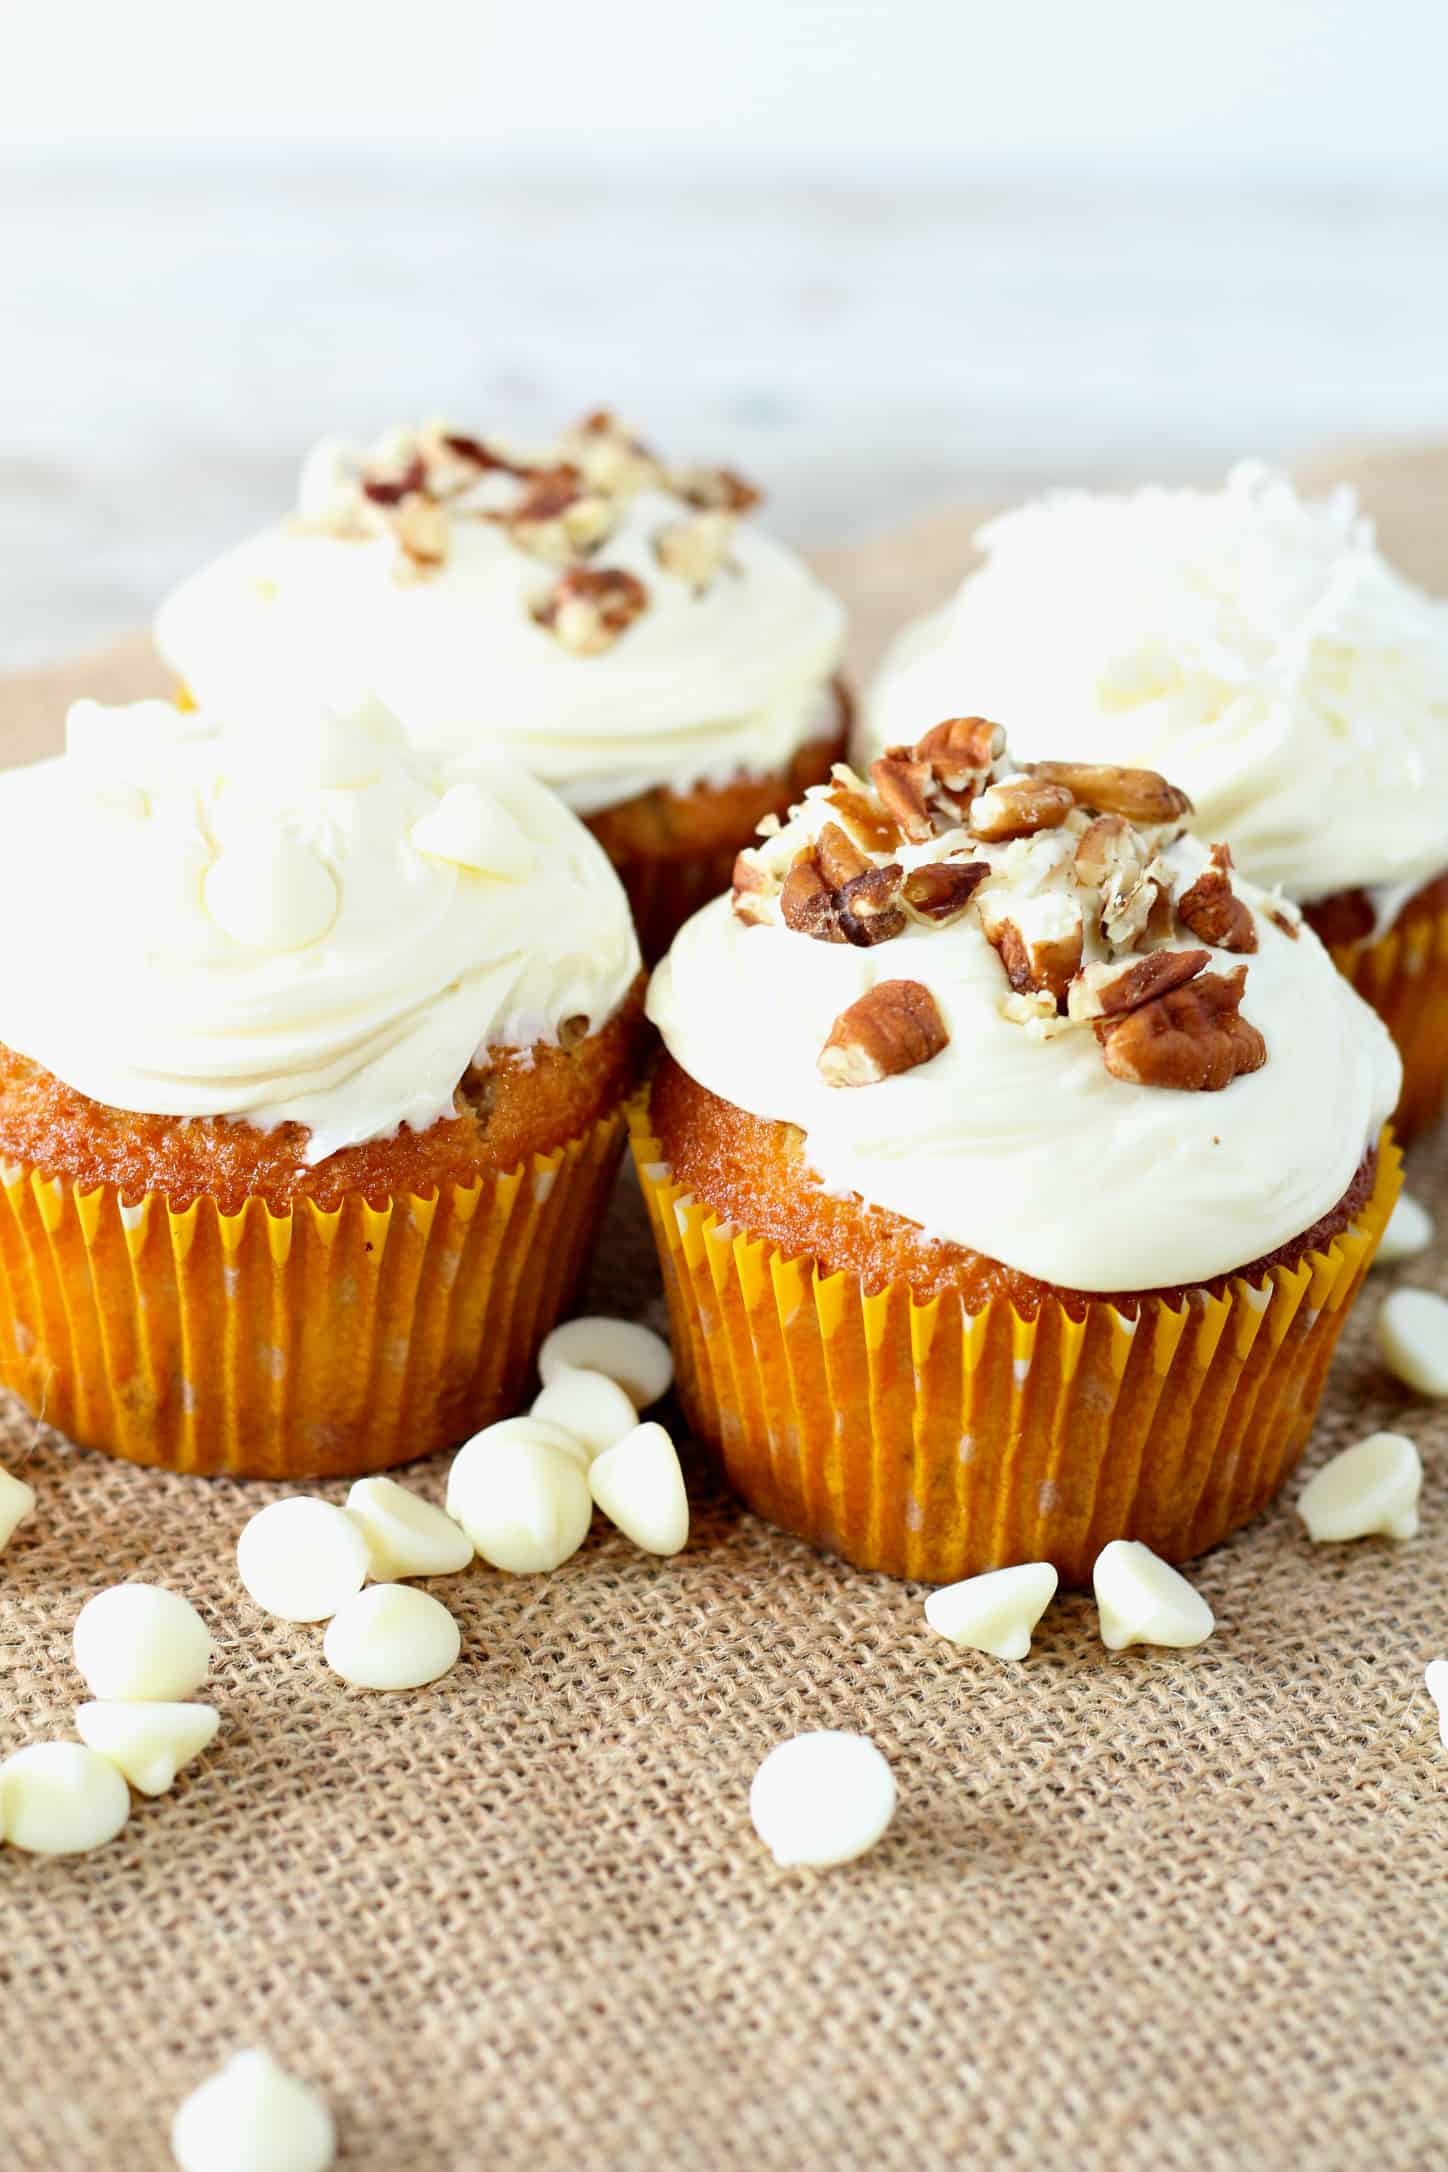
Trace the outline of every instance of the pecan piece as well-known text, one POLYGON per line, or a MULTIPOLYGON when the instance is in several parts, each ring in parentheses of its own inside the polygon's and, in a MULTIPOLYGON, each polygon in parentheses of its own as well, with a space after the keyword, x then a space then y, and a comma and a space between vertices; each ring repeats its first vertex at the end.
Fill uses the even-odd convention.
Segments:
POLYGON ((1038 781, 1034 776, 1020 775, 990 786, 972 802, 967 823, 972 834, 986 842, 1004 842, 1063 826, 1075 803, 1071 791, 1058 783, 1038 781))
POLYGON ((893 819, 879 811, 864 792, 845 780, 851 773, 841 768, 836 770, 836 780, 826 798, 855 842, 868 852, 894 852, 901 843, 901 831, 893 819))
POLYGON ((696 465, 676 473, 670 480, 669 488, 686 502, 704 511, 738 514, 749 511, 760 502, 762 493, 736 473, 726 468, 696 465))
POLYGON ((1130 962, 1095 962, 1084 967, 1073 980, 1068 991, 1067 1012, 1073 1020, 1086 1021, 1118 1016, 1166 994, 1195 977, 1209 962, 1209 951, 1196 949, 1182 952, 1156 951, 1130 962))
POLYGON ((927 797, 932 781, 932 773, 927 763, 914 761, 906 749, 893 749, 870 764, 870 776, 887 815, 894 820, 903 836, 911 843, 924 842, 934 834, 927 797))
POLYGON ((845 940, 840 926, 835 893, 824 878, 813 850, 806 848, 797 855, 784 882, 780 902, 781 916, 786 926, 795 932, 820 940, 835 942, 845 940))
POLYGON ((388 515, 388 525, 397 543, 399 554, 393 570, 398 581, 416 580, 443 564, 448 553, 449 523, 445 508, 427 497, 413 493, 388 515))
POLYGON ((958 790, 968 778, 988 771, 1005 750, 1005 734, 1002 727, 981 716, 948 718, 926 732, 913 749, 913 759, 929 762, 943 782, 958 790))
POLYGON ((904 878, 902 893, 906 905, 918 916, 938 925, 950 924, 963 912, 976 888, 992 871, 985 861, 960 862, 944 861, 926 864, 912 869, 904 878))
POLYGON ((517 503, 499 518, 515 544, 530 554, 561 565, 598 547, 612 531, 614 515, 608 501, 600 494, 583 490, 576 467, 565 465, 537 473, 517 503))
POLYGON ((703 511, 664 526, 653 539, 654 554, 665 571, 689 584, 697 595, 706 592, 718 572, 730 564, 730 551, 735 529, 735 516, 729 512, 703 511))
POLYGON ((869 858, 837 824, 828 821, 820 831, 815 843, 815 850, 820 870, 827 884, 836 890, 868 871, 872 864, 869 858))
POLYGON ((1203 974, 1116 1019, 1102 1021, 1096 1026, 1108 1072, 1130 1083, 1189 1091, 1221 1091, 1238 1076, 1257 1070, 1267 1059, 1264 1036, 1238 1012, 1248 969, 1240 965, 1232 975, 1203 974))
POLYGON ((745 850, 737 854, 732 873, 731 903, 735 916, 750 924, 768 924, 766 904, 778 886, 770 875, 758 864, 751 851, 745 850))
POLYGON ((1081 836, 1076 849, 1074 868, 1077 879, 1083 884, 1122 894, 1136 883, 1144 873, 1149 855, 1145 842, 1125 818, 1116 814, 1102 814, 1091 821, 1081 836))
POLYGON ((663 467, 642 442, 623 427, 609 410, 598 410, 585 417, 563 440, 565 452, 579 464, 589 485, 608 495, 628 494, 664 483, 663 467))
POLYGON ((998 913, 989 913, 982 909, 982 925, 987 938, 998 951, 1013 992, 1024 994, 1044 992, 1053 998, 1058 1009, 1065 1009, 1069 985, 1082 966, 1083 930, 1079 913, 1074 926, 1047 938, 1027 940, 1016 922, 998 913))
POLYGON ((364 495, 371 503, 388 508, 399 506, 403 500, 425 489, 426 471, 421 454, 415 456, 396 474, 388 476, 364 476, 361 486, 364 495))
POLYGON ((898 863, 880 867, 867 858, 838 825, 826 823, 812 851, 800 854, 790 875, 783 910, 787 925, 821 939, 847 941, 858 947, 871 947, 901 934, 907 922, 896 902, 902 876, 898 863))
POLYGON ((1300 920, 1291 916, 1280 902, 1266 908, 1266 917, 1291 940, 1298 941, 1300 930, 1300 920))
POLYGON ((847 1087, 869 1085, 926 1063, 948 1045, 949 1038, 934 997, 922 983, 908 980, 880 982, 838 1016, 817 1060, 821 1076, 830 1086, 847 1087))
POLYGON ((1032 764, 1032 773, 1041 781, 1065 787, 1082 805, 1100 812, 1120 815, 1133 822, 1160 825, 1174 823, 1193 811, 1189 797, 1154 771, 1105 764, 1047 761, 1032 764))
POLYGON ((840 886, 837 895, 840 928, 846 940, 858 947, 870 947, 901 935, 906 927, 906 916, 896 902, 901 882, 901 869, 897 863, 881 867, 870 865, 840 886))
POLYGON ((1231 885, 1232 859, 1229 847, 1222 843, 1211 846, 1211 864, 1182 895, 1178 903, 1179 916, 1194 935, 1214 947, 1236 953, 1251 953, 1259 946, 1251 908, 1235 895, 1231 885))
POLYGON ((552 631, 564 646, 581 656, 595 655, 609 648, 645 609, 649 597, 642 581, 622 569, 572 569, 556 582, 533 613, 537 622, 552 631))

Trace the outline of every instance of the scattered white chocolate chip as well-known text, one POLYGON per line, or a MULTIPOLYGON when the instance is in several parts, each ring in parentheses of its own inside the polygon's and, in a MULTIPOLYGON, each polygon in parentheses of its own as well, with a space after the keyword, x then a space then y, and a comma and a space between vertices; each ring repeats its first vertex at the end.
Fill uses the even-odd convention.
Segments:
POLYGON ((165 1588, 128 1582, 102 1591, 85 1604, 74 1625, 73 1646, 76 1665, 95 1699, 170 1703, 191 1697, 205 1679, 213 1652, 212 1638, 190 1602, 165 1588))
MULTIPOLYGON (((542 1442, 570 1456, 585 1473, 592 1457, 587 1443, 573 1431, 544 1416, 528 1413, 495 1422, 473 1437, 475 1441, 487 1441, 492 1448, 509 1441, 542 1442)), ((448 1514, 454 1515, 449 1489, 448 1514)))
POLYGON ((1010 1566, 980 1574, 931 1592, 925 1602, 925 1616, 930 1627, 957 1646, 978 1650, 1004 1660, 1022 1660, 1029 1654, 1032 1632, 1056 1592, 1059 1576, 1051 1563, 1037 1562, 1010 1566))
POLYGON ((0 1837, 27 1852, 52 1855, 80 1853, 105 1844, 120 1832, 130 1815, 130 1796, 125 1779, 113 1763, 78 1742, 54 1741, 27 1745, 0 1763, 0 1837))
POLYGON ((1296 1507, 1314 1543, 1337 1542, 1378 1534, 1404 1540, 1416 1536, 1419 1529, 1418 1503, 1423 1471, 1414 1441, 1396 1432, 1379 1432, 1334 1456, 1304 1487, 1296 1507))
POLYGON ((343 1601, 329 1624, 324 1637, 324 1656, 334 1672, 355 1687, 389 1692, 417 1688, 438 1679, 454 1665, 460 1651, 460 1632, 455 1618, 436 1597, 407 1584, 377 1583, 343 1601))
POLYGON ((1434 1239, 1434 1225, 1430 1215, 1420 1202, 1406 1193, 1402 1193, 1395 1205, 1384 1230, 1375 1259, 1375 1264, 1392 1264, 1417 1255, 1428 1249, 1434 1239))
POLYGON ((294 1496, 269 1504, 250 1518, 237 1543, 237 1567, 242 1582, 257 1606, 283 1620, 309 1622, 325 1619, 362 1587, 369 1569, 369 1546, 361 1525, 345 1510, 315 1496, 294 1496))
POLYGON ((801 1734, 777 1745, 761 1763, 751 1784, 749 1806, 754 1827, 780 1867, 828 1867, 854 1860, 876 1844, 887 1829, 897 1804, 896 1782, 885 1758, 867 1737, 846 1732, 828 1730, 801 1734))
POLYGON ((37 1497, 33 1489, 0 1466, 0 1551, 7 1545, 21 1522, 34 1511, 37 1497))
POLYGON ((588 1483, 594 1501, 616 1528, 644 1551, 661 1556, 676 1555, 686 1545, 689 1531, 689 1507, 678 1455, 670 1436, 664 1426, 651 1422, 639 1425, 594 1459, 589 1469, 588 1483))
POLYGON ((1428 1291, 1402 1287, 1390 1293, 1383 1301, 1377 1318, 1377 1340, 1386 1365, 1398 1378, 1422 1394, 1434 1397, 1448 1396, 1448 1300, 1428 1291))
POLYGON ((465 1568, 474 1557, 474 1548, 466 1533, 445 1512, 389 1477, 377 1476, 360 1479, 349 1490, 346 1510, 360 1523, 367 1541, 371 1577, 381 1584, 405 1578, 451 1575, 465 1568))
POLYGON ((559 1426, 584 1445, 591 1459, 603 1453, 638 1425, 638 1415, 633 1403, 617 1382, 597 1370, 569 1369, 562 1371, 542 1389, 532 1405, 531 1416, 559 1426))
POLYGON ((477 784, 469 781, 455 784, 446 791, 437 804, 414 823, 410 835, 414 847, 419 851, 503 881, 522 882, 532 873, 536 859, 535 851, 511 814, 477 784))
POLYGON ((76 1728, 85 1744, 116 1767, 137 1791, 150 1797, 164 1794, 174 1783, 177 1772, 209 1744, 219 1729, 219 1715, 213 1707, 196 1702, 96 1701, 76 1707, 76 1728))
POLYGON ((622 1387, 638 1409, 645 1408, 665 1395, 673 1379, 673 1361, 668 1345, 652 1331, 635 1323, 598 1316, 583 1316, 555 1327, 545 1340, 539 1354, 539 1374, 546 1387, 566 1369, 599 1371, 622 1387))
POLYGON ((1102 1640, 1113 1652, 1135 1644, 1149 1644, 1186 1649, 1204 1642, 1214 1630, 1214 1617, 1205 1600, 1180 1574, 1139 1541, 1118 1540, 1108 1543, 1096 1560, 1093 1576, 1102 1640))
POLYGON ((171 2151, 182 2172, 326 2172, 336 2159, 336 2137, 332 2113, 319 2093, 287 2073, 264 2051, 239 2052, 187 2097, 174 2115, 170 2137, 171 2151))
POLYGON ((324 935, 336 919, 340 899, 334 876, 317 854, 287 831, 279 830, 234 838, 207 871, 203 887, 206 907, 214 922, 238 944, 279 954, 307 947, 324 935))
POLYGON ((1444 1747, 1448 1749, 1448 1660, 1438 1658, 1427 1665, 1424 1676, 1425 1685, 1438 1710, 1440 1737, 1444 1747))
POLYGON ((470 1536, 479 1555, 495 1567, 514 1575, 553 1571, 578 1550, 589 1532, 592 1504, 581 1445, 561 1449, 542 1429, 542 1421, 527 1418, 484 1429, 460 1450, 451 1467, 447 1495, 448 1510, 470 1536))

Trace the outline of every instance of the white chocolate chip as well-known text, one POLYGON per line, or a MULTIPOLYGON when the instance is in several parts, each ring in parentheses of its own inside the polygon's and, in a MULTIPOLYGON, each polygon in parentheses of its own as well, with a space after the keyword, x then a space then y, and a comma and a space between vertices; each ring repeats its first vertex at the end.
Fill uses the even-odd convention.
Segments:
POLYGON ((170 2137, 171 2151, 181 2172, 326 2172, 336 2159, 336 2137, 332 2114, 320 2094, 287 2073, 264 2051, 247 2051, 237 2054, 186 2098, 174 2116, 170 2137))
POLYGON ((369 1545, 361 1525, 341 1508, 314 1496, 294 1496, 269 1504, 250 1518, 237 1543, 237 1566, 242 1583, 256 1604, 269 1614, 285 1620, 307 1622, 325 1619, 362 1587, 369 1569, 369 1545))
MULTIPOLYGON (((486 1441, 493 1448, 510 1441, 541 1442, 570 1456, 585 1473, 592 1458, 587 1443, 573 1431, 544 1416, 530 1413, 495 1422, 473 1437, 475 1442, 486 1441)), ((449 1488, 448 1513, 454 1515, 449 1488)))
POLYGON ((1434 1224, 1427 1210, 1414 1198, 1404 1192, 1396 1202, 1383 1233, 1374 1264, 1392 1264, 1417 1255, 1428 1249, 1434 1239, 1434 1224))
POLYGON ((1420 1393, 1433 1397, 1448 1397, 1448 1300, 1425 1290, 1401 1288, 1389 1293, 1380 1307, 1377 1322, 1377 1340, 1386 1365, 1398 1378, 1420 1393))
POLYGON ((472 781, 451 786, 436 805, 412 824, 411 840, 418 851, 503 881, 523 882, 533 871, 537 859, 533 848, 509 811, 472 781))
POLYGON ((367 1542, 371 1575, 379 1584, 406 1578, 451 1575, 463 1569, 474 1559, 474 1548, 466 1533, 445 1512, 389 1477, 377 1476, 357 1480, 348 1492, 347 1510, 361 1525, 367 1542))
POLYGON ((0 1763, 0 1837, 27 1852, 51 1855, 81 1853, 109 1842, 122 1830, 130 1814, 130 1796, 125 1779, 113 1763, 77 1742, 55 1741, 27 1745, 0 1763))
POLYGON ((407 1584, 377 1583, 344 1601, 329 1624, 324 1637, 324 1656, 335 1673, 358 1688, 387 1691, 418 1688, 439 1678, 453 1666, 461 1649, 458 1622, 438 1599, 407 1584))
POLYGON ((94 1697, 106 1700, 168 1702, 189 1699, 205 1680, 213 1652, 212 1639, 199 1615, 187 1600, 164 1588, 130 1582, 101 1591, 83 1607, 73 1629, 75 1664, 94 1697))
POLYGON ((211 1705, 186 1702, 98 1701, 79 1705, 75 1713, 77 1730, 85 1744, 116 1767, 137 1791, 148 1796, 162 1795, 173 1785, 177 1772, 209 1744, 219 1729, 219 1715, 211 1705))
POLYGON ((1032 1632, 1056 1592, 1059 1577, 1051 1563, 1039 1562, 1016 1565, 983 1573, 932 1592, 925 1601, 925 1616, 930 1627, 959 1647, 979 1650, 1004 1660, 1022 1660, 1029 1654, 1032 1632))
POLYGON ((1215 1629, 1214 1617, 1205 1600, 1180 1574, 1138 1541, 1114 1540, 1106 1546, 1096 1560, 1093 1577, 1103 1643, 1113 1652, 1137 1643, 1187 1649, 1205 1641, 1215 1629))
POLYGON ((30 1486, 0 1467, 0 1552, 7 1545, 21 1522, 32 1513, 36 1505, 37 1496, 30 1486))
POLYGON ((828 1730, 801 1734, 777 1745, 759 1766, 750 1788, 750 1815, 757 1832, 780 1867, 827 1867, 854 1860, 876 1844, 887 1829, 896 1807, 897 1788, 888 1762, 868 1737, 828 1730))
POLYGON ((1427 1665, 1424 1676, 1425 1685, 1438 1710, 1440 1739, 1444 1746, 1448 1749, 1448 1660, 1438 1658, 1427 1665))
POLYGON ((657 1556, 672 1556, 685 1548, 689 1531, 689 1507, 678 1455, 666 1428, 651 1421, 638 1426, 593 1461, 587 1478, 594 1501, 612 1524, 641 1549, 657 1556))
POLYGON ((569 1450, 556 1445, 540 1430, 542 1421, 527 1418, 483 1430, 461 1449, 450 1470, 447 1498, 448 1510, 468 1533, 480 1555, 493 1566, 514 1575, 552 1571, 573 1555, 588 1535, 593 1505, 584 1468, 585 1454, 576 1443, 569 1450))
POLYGON ((1337 1542, 1377 1534, 1403 1540, 1416 1536, 1419 1529, 1418 1503, 1423 1471, 1414 1441, 1396 1432, 1379 1432, 1334 1456, 1304 1487, 1296 1508, 1314 1543, 1337 1542))
POLYGON ((630 1398, 616 1382, 597 1370, 569 1369, 562 1371, 542 1389, 532 1405, 531 1416, 559 1426, 585 1446, 590 1460, 608 1449, 638 1425, 638 1414, 630 1398))
POLYGON ((539 1356, 539 1377, 547 1387, 566 1369, 599 1371, 621 1386, 640 1410, 664 1396, 673 1380, 673 1361, 667 1344, 650 1330, 635 1323, 598 1316, 583 1316, 553 1329, 542 1345, 539 1356))
POLYGON ((304 948, 320 939, 334 923, 340 905, 336 879, 315 852, 283 829, 236 838, 206 872, 203 888, 205 906, 216 924, 239 945, 282 954, 304 948))

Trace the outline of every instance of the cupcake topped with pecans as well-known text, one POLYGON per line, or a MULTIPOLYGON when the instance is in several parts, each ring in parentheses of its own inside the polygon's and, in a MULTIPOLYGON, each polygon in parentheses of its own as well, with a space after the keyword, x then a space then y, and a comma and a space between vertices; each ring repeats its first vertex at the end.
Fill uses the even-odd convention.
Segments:
POLYGON ((484 746, 519 760, 591 823, 628 882, 647 944, 720 886, 732 856, 767 810, 783 811, 843 750, 847 710, 835 678, 843 643, 842 609, 799 560, 757 525, 758 490, 727 468, 669 464, 609 414, 597 411, 547 445, 529 447, 439 423, 394 429, 368 447, 327 440, 305 461, 295 513, 188 579, 162 606, 155 629, 159 649, 196 700, 251 712, 304 692, 347 705, 362 691, 383 700, 418 745, 455 750, 484 746))
MULTIPOLYGON (((1160 1499, 1118 1516, 1103 1537, 1140 1536, 1181 1558, 1260 1506, 1301 1448, 1333 1336, 1396 1190, 1396 1157, 1379 1151, 1402 1071, 1390 1038, 1293 907, 1239 879, 1228 844, 1195 839, 1188 796, 1154 771, 1011 757, 998 724, 964 716, 878 757, 864 778, 843 765, 737 863, 732 891, 692 918, 653 977, 647 1008, 666 1045, 636 1145, 665 1255, 678 1349, 698 1340, 701 1368, 680 1370, 692 1416, 757 1506, 869 1563, 942 1578, 1018 1558, 1050 1558, 1082 1572, 1098 1476, 1078 1441, 1079 1528, 1061 1528, 1049 1489, 1020 1511, 1023 1552, 1003 1552, 978 1519, 997 1510, 975 1493, 963 1526, 960 1467, 989 1439, 1007 1460, 1023 1426, 1043 1457, 1040 1484, 1055 1488, 1068 1354, 1095 1349, 1104 1367, 1092 1408, 1131 1432, 1124 1395, 1142 1351, 1182 1362, 1179 1412, 1199 1408, 1208 1357, 1182 1320, 1244 1318, 1239 1358, 1274 1303, 1285 1363, 1311 1367, 1266 1404, 1245 1487, 1160 1499), (840 1517, 898 1513, 872 1491, 902 1454, 921 1464, 914 1511, 943 1488, 956 1521, 890 1546, 840 1517), (822 1350, 834 1415, 782 1405, 767 1424, 747 1382, 817 1382, 822 1350), (765 1246, 774 1298, 722 1300, 719 1230, 743 1281, 765 1246), (718 1364, 707 1318, 785 1342, 718 1364), (791 1468, 789 1445, 823 1422, 835 1445, 814 1477, 791 1468), (836 1327, 854 1317, 870 1366, 853 1387, 836 1327), (854 1467, 836 1445, 888 1387, 854 1467), (922 1408, 921 1350, 956 1353, 922 1408), (1010 1355, 989 1395, 976 1362, 992 1347, 1010 1355), (694 1215, 706 1281, 690 1309, 694 1215), (803 1262, 812 1276, 789 1303, 778 1277, 803 1262), (801 1304, 813 1316, 814 1356, 798 1341, 801 1304)), ((1229 1394, 1213 1403, 1200 1454, 1247 1453, 1229 1394)))

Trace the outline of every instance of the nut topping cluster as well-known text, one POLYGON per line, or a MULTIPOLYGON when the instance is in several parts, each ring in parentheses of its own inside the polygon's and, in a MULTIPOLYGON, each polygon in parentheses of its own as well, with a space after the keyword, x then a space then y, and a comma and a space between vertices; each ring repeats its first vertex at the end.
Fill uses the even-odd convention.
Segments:
MULTIPOLYGON (((1266 1042, 1239 1011, 1248 971, 1209 972, 1212 950, 1249 954, 1259 947, 1255 913, 1233 890, 1231 854, 1223 844, 1178 900, 1164 856, 1192 811, 1188 797, 1154 772, 1080 763, 1014 764, 999 725, 970 716, 941 722, 912 747, 894 747, 872 764, 868 783, 843 765, 807 796, 826 816, 810 843, 789 856, 770 831, 763 845, 740 854, 734 870, 733 911, 748 924, 776 924, 814 940, 872 948, 916 928, 943 927, 971 914, 999 956, 1004 983, 1000 1014, 1039 1040, 1087 1026, 1095 1033, 1107 1071, 1134 1084, 1214 1092, 1266 1062, 1266 1042)), ((938 1007, 921 982, 883 980, 839 1016, 819 1057, 820 1074, 833 1086, 867 1085, 930 1060, 949 1040, 938 1007)))
POLYGON ((580 609, 577 581, 614 535, 627 500, 646 489, 678 500, 679 515, 661 524, 651 540, 662 577, 683 583, 697 598, 722 574, 738 571, 731 553, 737 520, 759 501, 759 493, 729 469, 694 466, 672 471, 606 410, 598 410, 565 432, 545 458, 529 458, 438 423, 390 431, 365 452, 334 444, 319 449, 306 466, 294 531, 350 541, 391 538, 395 579, 410 583, 435 573, 448 560, 454 519, 484 520, 497 527, 517 549, 560 575, 532 604, 531 617, 570 650, 585 657, 609 648, 648 605, 648 588, 631 573, 600 567, 616 600, 628 582, 630 606, 580 609))

